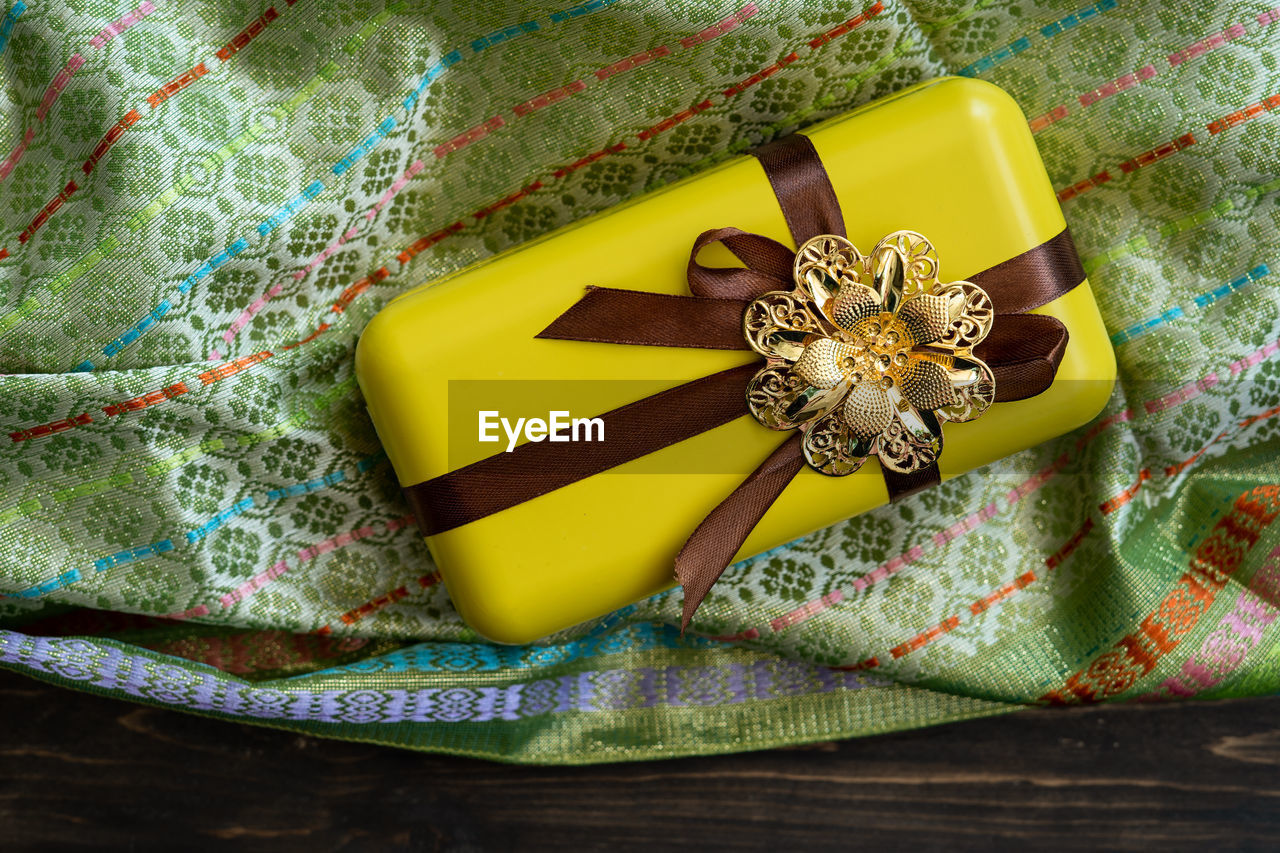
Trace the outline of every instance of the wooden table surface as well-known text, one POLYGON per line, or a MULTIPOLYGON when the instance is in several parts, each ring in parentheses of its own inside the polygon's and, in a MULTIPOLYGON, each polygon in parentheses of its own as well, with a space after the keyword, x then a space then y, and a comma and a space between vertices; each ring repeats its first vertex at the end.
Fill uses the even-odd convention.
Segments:
POLYGON ((621 850, 642 848, 818 850, 879 849, 1276 849, 1280 833, 1280 696, 1212 703, 1043 710, 870 738, 740 755, 574 768, 519 767, 325 740, 151 709, 56 688, 0 671, 0 850, 100 848, 165 851, 231 847, 238 850, 621 850))

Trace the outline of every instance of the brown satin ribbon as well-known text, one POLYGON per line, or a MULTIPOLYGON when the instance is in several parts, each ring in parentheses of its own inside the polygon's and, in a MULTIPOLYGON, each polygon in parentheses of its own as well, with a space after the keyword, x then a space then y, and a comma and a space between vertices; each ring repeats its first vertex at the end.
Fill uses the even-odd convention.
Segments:
MULTIPOLYGON (((581 299, 536 336, 540 338, 682 348, 750 350, 740 326, 749 299, 677 296, 637 291, 590 287, 581 299)), ((974 353, 992 368, 996 381, 997 402, 1020 400, 1041 393, 1052 381, 1065 350, 1068 336, 1065 326, 1055 317, 1031 314, 1003 314, 974 353)), ((783 289, 791 283, 790 273, 786 278, 769 279, 759 293, 783 289)), ((1068 237, 1066 231, 1028 253, 1035 253, 1068 237)))
MULTIPOLYGON (((425 535, 434 535, 487 516, 692 437, 746 414, 745 385, 760 367, 754 363, 692 381, 603 414, 608 442, 588 444, 531 442, 405 489, 425 535), (681 419, 668 418, 670 411, 687 413, 681 419)), ((740 326, 747 303, 768 291, 791 289, 794 250, 769 238, 730 227, 706 231, 695 240, 687 272, 692 297, 594 287, 536 337, 635 345, 735 350, 749 350, 740 326), (746 267, 710 268, 696 261, 701 249, 714 242, 722 242, 746 267)), ((1066 229, 1050 240, 968 279, 988 292, 1000 317, 976 353, 994 370, 998 403, 1041 394, 1051 384, 1068 342, 1067 330, 1057 318, 1023 313, 1058 298, 1084 280, 1084 272, 1066 229)), ((685 588, 682 629, 757 523, 804 465, 798 430, 698 525, 675 559, 676 576, 685 588)), ((820 233, 846 235, 840 207, 826 172, 808 137, 793 135, 753 152, 763 166, 797 245, 820 233)), ((907 476, 883 469, 891 501, 938 483, 937 464, 907 476)))
POLYGON ((778 200, 792 236, 798 246, 808 239, 821 234, 831 234, 847 237, 841 207, 828 175, 809 137, 797 134, 793 134, 762 146, 751 152, 761 164, 778 200))
POLYGON ((510 452, 500 453, 405 489, 424 535, 435 535, 506 509, 692 437, 749 413, 743 388, 759 368, 758 364, 748 364, 695 380, 600 415, 607 441, 576 443, 573 452, 564 453, 564 443, 526 442, 510 452), (661 412, 682 412, 679 418, 659 416, 661 412))

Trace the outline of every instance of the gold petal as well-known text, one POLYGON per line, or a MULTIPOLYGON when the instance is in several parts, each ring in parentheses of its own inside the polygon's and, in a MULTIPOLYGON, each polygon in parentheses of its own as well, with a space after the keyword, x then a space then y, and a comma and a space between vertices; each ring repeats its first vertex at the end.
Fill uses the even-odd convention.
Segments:
POLYGON ((820 323, 805 306, 803 299, 792 293, 774 290, 750 302, 743 316, 744 335, 752 349, 768 358, 794 361, 799 357, 811 335, 822 333, 820 323))
POLYGON ((901 252, 891 246, 878 247, 872 257, 874 289, 879 296, 882 310, 896 314, 904 299, 906 283, 906 262, 901 252))
POLYGON ((846 476, 855 472, 863 465, 873 448, 874 439, 860 440, 849 429, 842 416, 836 413, 832 413, 813 423, 806 429, 802 446, 803 453, 808 465, 821 473, 831 476, 846 476))
POLYGON ((957 400, 951 376, 947 367, 931 359, 914 354, 909 357, 907 365, 903 368, 900 379, 901 390, 906 399, 917 409, 931 411, 956 404, 957 400))
POLYGON ((755 375, 747 386, 747 404, 754 417, 764 426, 777 430, 791 429, 831 412, 840 402, 850 386, 847 380, 831 388, 819 388, 808 384, 788 365, 775 365, 764 368, 755 375))
POLYGON ((852 333, 859 321, 875 316, 880 313, 880 299, 874 290, 861 284, 854 284, 842 289, 839 296, 827 302, 822 309, 824 314, 829 321, 842 330, 852 333))
POLYGON ((925 345, 938 340, 948 329, 954 319, 950 310, 951 304, 946 297, 934 294, 921 293, 905 301, 899 313, 899 317, 906 326, 914 345, 925 345))
POLYGON ((847 372, 843 364, 845 359, 854 357, 856 350, 852 345, 835 339, 822 337, 815 339, 808 343, 794 365, 794 370, 807 384, 823 389, 832 388, 845 379, 847 372))
POLYGON ((893 417, 893 407, 884 389, 874 382, 860 382, 853 385, 848 394, 841 410, 841 414, 848 430, 856 439, 869 441, 880 435, 889 424, 893 417))

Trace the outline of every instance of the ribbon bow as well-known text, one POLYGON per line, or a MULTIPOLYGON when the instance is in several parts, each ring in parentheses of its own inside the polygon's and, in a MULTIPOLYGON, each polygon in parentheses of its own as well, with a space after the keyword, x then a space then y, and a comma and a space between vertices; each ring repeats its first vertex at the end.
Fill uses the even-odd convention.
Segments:
MULTIPOLYGON (((609 442, 568 448, 564 443, 530 442, 405 489, 425 534, 433 535, 476 520, 710 430, 750 412, 747 387, 762 369, 758 363, 721 371, 602 414, 609 442), (672 408, 688 414, 678 420, 663 416, 672 408)), ((750 305, 772 293, 789 290, 795 281, 797 252, 772 239, 729 227, 702 232, 694 242, 688 267, 689 296, 593 287, 536 337, 634 345, 742 350, 752 350, 750 305), (714 269, 698 262, 700 250, 719 241, 746 266, 714 269)), ((1052 239, 961 282, 982 293, 995 320, 984 335, 973 335, 972 360, 988 369, 994 389, 985 402, 1013 401, 1037 395, 1050 387, 1068 341, 1067 329, 1057 318, 1024 313, 1066 294, 1086 277, 1066 229, 1052 239)), ((675 559, 675 577, 684 587, 682 630, 757 523, 808 460, 821 470, 824 457, 805 442, 821 419, 815 409, 807 420, 810 428, 799 430, 783 443, 697 526, 675 559)), ((751 152, 763 165, 797 247, 820 237, 848 242, 840 205, 810 139, 795 134, 751 152)), ((891 501, 940 482, 935 452, 912 465, 881 465, 891 501)), ((929 427, 940 452, 942 433, 929 427)), ((945 396, 938 399, 943 406, 957 402, 945 396)))

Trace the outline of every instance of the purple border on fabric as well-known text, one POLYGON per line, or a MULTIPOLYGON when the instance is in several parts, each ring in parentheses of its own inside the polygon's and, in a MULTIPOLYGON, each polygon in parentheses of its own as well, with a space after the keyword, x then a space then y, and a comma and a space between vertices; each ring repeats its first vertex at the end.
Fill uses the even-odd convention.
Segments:
POLYGON ((710 666, 672 666, 588 671, 491 687, 458 686, 409 690, 290 690, 249 685, 201 664, 158 660, 83 639, 34 637, 0 629, 0 664, 75 681, 103 690, 161 704, 242 717, 347 724, 514 721, 540 715, 570 712, 585 713, 655 707, 724 707, 754 701, 888 685, 889 680, 860 673, 841 672, 780 659, 710 666))

